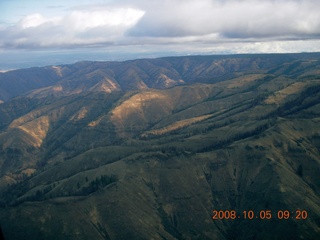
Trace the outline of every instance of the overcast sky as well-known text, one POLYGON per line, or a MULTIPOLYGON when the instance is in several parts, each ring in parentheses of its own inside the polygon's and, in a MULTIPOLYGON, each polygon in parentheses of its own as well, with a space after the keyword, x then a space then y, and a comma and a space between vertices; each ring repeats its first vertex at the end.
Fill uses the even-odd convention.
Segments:
POLYGON ((3 66, 9 62, 29 61, 35 63, 41 59, 43 66, 47 63, 80 60, 96 60, 170 55, 200 54, 251 53, 270 52, 301 52, 320 51, 320 0, 129 0, 0 0, 0 62, 3 66))

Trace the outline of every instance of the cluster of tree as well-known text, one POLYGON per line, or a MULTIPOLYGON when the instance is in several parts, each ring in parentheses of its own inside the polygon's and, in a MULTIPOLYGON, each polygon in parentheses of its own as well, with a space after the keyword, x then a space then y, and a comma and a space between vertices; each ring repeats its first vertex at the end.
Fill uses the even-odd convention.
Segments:
POLYGON ((11 188, 7 189, 9 190, 5 192, 5 198, 3 198, 1 203, 0 206, 6 206, 10 205, 11 206, 15 206, 27 201, 42 201, 50 198, 53 196, 47 196, 46 194, 50 192, 55 186, 55 184, 51 185, 51 184, 43 188, 36 190, 34 194, 29 195, 25 197, 19 197, 25 194, 28 190, 29 189, 28 185, 27 185, 22 182, 17 184, 11 188))
POLYGON ((55 183, 46 186, 38 189, 32 194, 21 198, 19 197, 28 192, 28 186, 22 183, 17 185, 5 192, 3 197, 0 202, 0 206, 4 207, 10 205, 15 206, 27 201, 41 201, 53 198, 54 197, 82 196, 88 195, 108 185, 117 181, 118 180, 117 176, 113 175, 109 176, 110 175, 102 175, 97 177, 91 181, 86 177, 86 183, 89 182, 89 184, 87 184, 81 188, 79 181, 77 184, 77 189, 73 190, 63 193, 61 192, 54 196, 50 192, 56 187, 55 183))
MULTIPOLYGON (((103 176, 97 177, 88 184, 90 185, 81 188, 74 194, 76 195, 80 195, 85 196, 97 191, 98 190, 108 185, 117 181, 118 179, 116 175, 110 175, 112 176, 105 175, 101 175, 103 176)), ((80 187, 79 183, 78 186, 79 187, 80 187)), ((87 177, 86 180, 87 182, 87 177)))
POLYGON ((285 104, 277 109, 276 114, 280 116, 283 116, 295 113, 303 109, 306 109, 319 103, 320 99, 320 85, 315 85, 317 86, 312 86, 302 91, 298 97, 285 103, 285 104))
POLYGON ((236 141, 250 137, 257 136, 264 131, 270 127, 270 122, 267 122, 267 123, 257 126, 256 128, 248 131, 242 132, 235 134, 232 136, 224 139, 218 140, 205 146, 197 151, 197 152, 201 153, 202 152, 206 152, 221 148, 226 146, 229 145, 235 141, 236 141))

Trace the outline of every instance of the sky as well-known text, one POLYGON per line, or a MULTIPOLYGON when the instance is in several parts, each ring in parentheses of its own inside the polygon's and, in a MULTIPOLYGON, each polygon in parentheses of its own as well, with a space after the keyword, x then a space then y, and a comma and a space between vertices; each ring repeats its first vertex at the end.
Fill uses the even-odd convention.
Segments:
POLYGON ((320 52, 320 0, 314 0, 140 0, 11 0, 0 0, 0 69, 47 65, 67 63, 84 60, 122 60, 136 58, 168 56, 173 55, 208 54, 267 53, 307 52, 320 52))

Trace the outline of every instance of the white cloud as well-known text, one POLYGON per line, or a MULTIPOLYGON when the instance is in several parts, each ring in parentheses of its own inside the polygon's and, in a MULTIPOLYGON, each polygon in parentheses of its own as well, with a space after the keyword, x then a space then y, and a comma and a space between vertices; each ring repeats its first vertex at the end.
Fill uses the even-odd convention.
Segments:
POLYGON ((74 30, 79 31, 86 31, 84 30, 100 27, 108 26, 112 27, 116 26, 121 28, 122 27, 129 27, 133 25, 142 17, 144 13, 143 11, 127 8, 120 8, 118 9, 107 10, 85 11, 75 11, 63 19, 62 24, 66 23, 70 26, 72 26, 74 30))
POLYGON ((22 19, 20 22, 21 27, 24 29, 32 27, 36 27, 43 24, 44 23, 48 21, 44 17, 39 14, 32 14, 22 19))
MULTIPOLYGON (((5 49, 22 48, 26 49, 61 48, 117 46, 134 48, 136 46, 147 46, 154 49, 181 49, 197 49, 194 51, 227 51, 232 48, 234 52, 251 51, 263 52, 268 51, 273 52, 298 49, 313 49, 320 50, 319 40, 320 36, 320 1, 316 0, 183 0, 112 0, 107 1, 95 0, 93 4, 67 8, 58 15, 48 17, 41 12, 27 15, 13 26, 0 26, 0 48, 5 49)), ((89 3, 84 0, 81 3, 89 3)))
POLYGON ((47 18, 38 13, 26 16, 17 25, 0 29, 0 35, 3 36, 0 40, 0 46, 7 48, 19 48, 64 47, 69 47, 73 45, 86 45, 106 43, 119 40, 122 38, 126 30, 134 25, 143 16, 144 12, 140 10, 131 8, 101 8, 103 9, 93 11, 79 10, 73 11, 64 16, 60 16, 51 18, 47 18))

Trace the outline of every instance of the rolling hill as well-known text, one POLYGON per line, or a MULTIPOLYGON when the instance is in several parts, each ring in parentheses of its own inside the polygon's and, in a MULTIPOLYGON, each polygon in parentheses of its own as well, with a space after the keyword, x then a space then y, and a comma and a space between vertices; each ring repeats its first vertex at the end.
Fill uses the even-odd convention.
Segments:
POLYGON ((155 59, 144 59, 121 62, 80 62, 76 64, 16 70, 0 74, 0 193, 0 223, 5 239, 316 239, 320 234, 320 53, 305 53, 301 54, 276 54, 172 57, 155 59), (226 211, 237 212, 235 219, 227 219, 226 211), (215 210, 220 211, 220 215, 215 220, 215 210))

